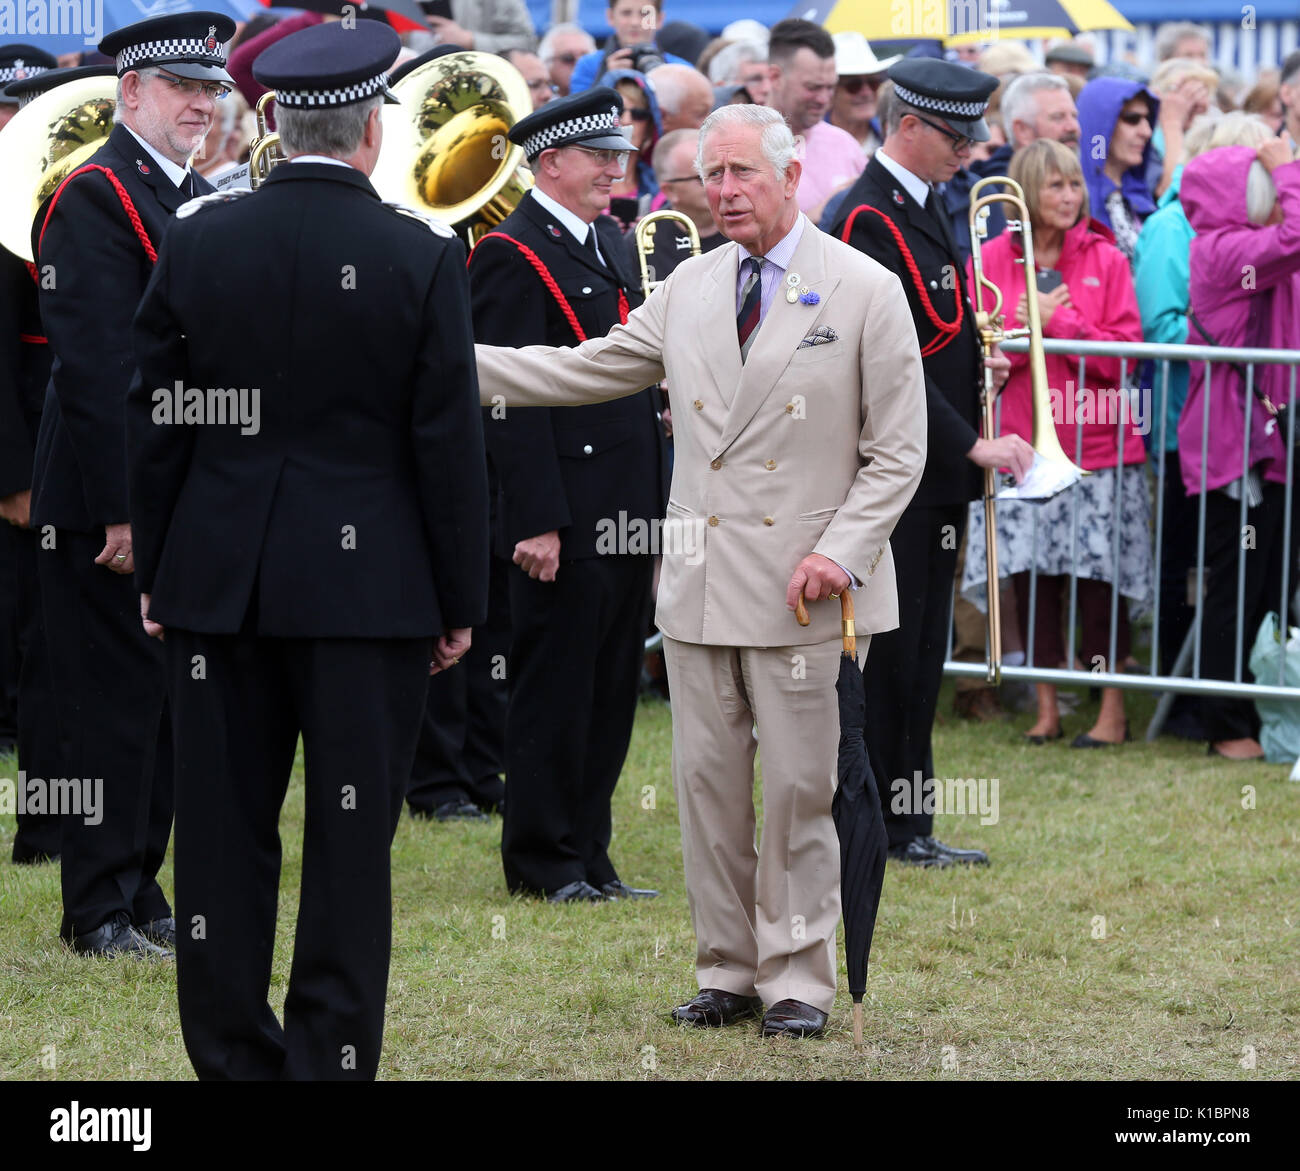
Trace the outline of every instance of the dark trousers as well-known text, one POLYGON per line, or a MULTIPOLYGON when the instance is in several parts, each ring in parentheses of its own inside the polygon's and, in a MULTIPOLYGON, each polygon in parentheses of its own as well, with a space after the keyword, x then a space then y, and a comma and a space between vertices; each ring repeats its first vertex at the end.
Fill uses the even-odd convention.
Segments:
POLYGON ((931 739, 950 622, 955 567, 967 517, 966 505, 908 509, 903 513, 891 537, 899 601, 899 628, 873 635, 863 671, 867 699, 865 737, 870 761, 878 783, 891 847, 932 834, 933 814, 919 810, 898 814, 891 812, 892 781, 903 777, 911 787, 915 771, 920 770, 927 796, 934 773, 931 739))
POLYGON ((510 640, 510 623, 507 577, 509 562, 494 556, 490 563, 488 619, 483 626, 474 628, 471 648, 456 667, 431 677, 407 800, 412 812, 431 813, 444 803, 473 804, 488 811, 501 805, 506 790, 500 775, 505 770, 505 729, 508 692, 507 669, 510 640))
MULTIPOLYGON (((1253 543, 1246 540, 1241 529, 1241 504, 1214 490, 1206 495, 1206 590, 1202 605, 1200 673, 1202 678, 1230 680, 1234 677, 1237 648, 1238 556, 1245 559, 1244 592, 1239 596, 1245 619, 1241 637, 1242 681, 1254 682, 1248 663, 1250 651, 1262 622, 1269 611, 1278 611, 1284 629, 1289 623, 1289 598, 1281 598, 1281 572, 1284 559, 1290 560, 1289 593, 1297 586, 1296 554, 1300 533, 1300 496, 1293 487, 1291 545, 1283 545, 1283 524, 1287 487, 1265 482, 1261 504, 1246 511, 1246 523, 1254 528, 1253 543)), ((1204 735, 1209 742, 1258 737, 1261 725, 1253 701, 1202 696, 1200 707, 1204 735)))
POLYGON ((61 530, 54 534, 54 548, 38 550, 39 585, 63 747, 61 765, 70 777, 93 779, 102 793, 95 819, 71 812, 61 818, 62 937, 86 934, 123 912, 137 925, 172 914, 156 877, 166 852, 172 817, 171 727, 167 717, 162 644, 144 634, 133 579, 93 564, 104 543, 103 532, 81 533, 61 530))
POLYGON ((176 742, 176 811, 177 987, 183 1038, 197 1075, 205 1079, 374 1079, 380 1056, 391 945, 390 849, 406 789, 425 696, 431 647, 430 640, 280 639, 167 630, 166 649, 176 742), (300 732, 303 740, 306 804, 301 883, 292 965, 282 1028, 267 1001, 272 965, 281 859, 278 824, 300 732))
POLYGON ((510 687, 506 743, 508 793, 501 852, 510 891, 548 893, 583 879, 597 888, 618 878, 607 852, 611 835, 610 802, 626 755, 635 715, 654 561, 650 557, 620 555, 561 562, 555 582, 541 583, 513 566, 508 573, 512 634, 509 669, 510 687))
MULTIPOLYGON (((61 761, 55 693, 40 601, 37 564, 38 533, 6 526, 0 536, 6 548, 6 560, 11 552, 14 572, 17 661, 16 692, 16 725, 19 768, 30 778, 67 777, 61 761)), ((13 853, 15 859, 60 853, 60 819, 55 812, 33 813, 18 813, 13 853)))
MULTIPOLYGON (((1170 673, 1195 618, 1195 607, 1190 604, 1189 574, 1194 573, 1197 557, 1198 497, 1187 497, 1183 483, 1179 452, 1173 451, 1165 454, 1165 478, 1163 491, 1162 540, 1159 571, 1160 614, 1159 631, 1161 673, 1170 673)), ((1182 694, 1175 696, 1166 728, 1191 730, 1199 727, 1200 697, 1182 694)), ((1148 457, 1153 470, 1158 470, 1158 452, 1148 457)))
MULTIPOLYGON (((1111 672, 1121 670, 1129 654, 1131 635, 1126 600, 1121 596, 1117 610, 1115 663, 1110 662, 1110 613, 1113 586, 1105 581, 1078 578, 1076 600, 1081 635, 1075 648, 1085 670, 1091 670, 1098 657, 1104 661, 1104 669, 1111 672)), ((1038 574, 1033 649, 1033 666, 1045 668, 1072 667, 1066 661, 1067 647, 1063 623, 1068 619, 1069 577, 1038 574)), ((1012 575, 1021 635, 1027 652, 1029 647, 1028 621, 1030 609, 1031 575, 1026 572, 1012 575)))

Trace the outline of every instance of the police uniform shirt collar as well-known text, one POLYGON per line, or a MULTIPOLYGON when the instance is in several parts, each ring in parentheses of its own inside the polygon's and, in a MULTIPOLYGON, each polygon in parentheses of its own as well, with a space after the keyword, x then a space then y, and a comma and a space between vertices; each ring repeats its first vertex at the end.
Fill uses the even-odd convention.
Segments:
POLYGON ((932 189, 928 183, 889 156, 882 146, 876 152, 875 156, 883 167, 901 183, 909 195, 923 208, 932 189))
POLYGON ((350 169, 354 169, 351 164, 339 159, 327 156, 317 155, 299 155, 287 160, 290 163, 311 163, 324 164, 344 167, 350 169))
MULTIPOLYGON (((531 192, 533 198, 543 208, 557 219, 563 227, 567 229, 579 245, 585 245, 592 225, 535 186, 531 192)), ((606 263, 597 241, 597 254, 603 263, 606 263)))
POLYGON ((131 128, 124 125, 124 129, 128 131, 136 141, 151 157, 155 161, 175 187, 179 189, 189 176, 189 167, 182 167, 163 156, 131 128))

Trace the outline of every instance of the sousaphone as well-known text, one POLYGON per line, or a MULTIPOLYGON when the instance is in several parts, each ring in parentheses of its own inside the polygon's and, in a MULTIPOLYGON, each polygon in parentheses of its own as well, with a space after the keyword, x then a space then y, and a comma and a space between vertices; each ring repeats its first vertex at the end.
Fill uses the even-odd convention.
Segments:
POLYGON ((517 69, 504 59, 491 54, 468 51, 441 56, 412 71, 392 87, 401 103, 383 107, 384 141, 372 183, 385 200, 400 202, 452 226, 470 245, 508 217, 532 184, 532 176, 523 166, 523 148, 508 142, 508 130, 533 109, 527 84, 517 69))
POLYGON ((67 175, 87 161, 99 149, 112 131, 116 97, 117 77, 99 76, 66 82, 42 93, 20 109, 0 132, 0 222, 0 244, 23 260, 33 261, 31 237, 34 216, 67 175))

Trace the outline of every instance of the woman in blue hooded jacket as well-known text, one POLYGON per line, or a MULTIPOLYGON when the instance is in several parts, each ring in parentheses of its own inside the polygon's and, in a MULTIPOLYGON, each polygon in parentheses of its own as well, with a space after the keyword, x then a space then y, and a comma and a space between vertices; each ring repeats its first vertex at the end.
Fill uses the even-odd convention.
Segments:
POLYGON ((1156 203, 1145 176, 1152 155, 1151 138, 1159 111, 1159 100, 1146 86, 1131 80, 1110 76, 1095 79, 1084 86, 1076 102, 1080 127, 1080 158, 1093 216, 1110 229, 1123 255, 1132 263, 1138 235, 1143 221, 1156 210, 1156 203))

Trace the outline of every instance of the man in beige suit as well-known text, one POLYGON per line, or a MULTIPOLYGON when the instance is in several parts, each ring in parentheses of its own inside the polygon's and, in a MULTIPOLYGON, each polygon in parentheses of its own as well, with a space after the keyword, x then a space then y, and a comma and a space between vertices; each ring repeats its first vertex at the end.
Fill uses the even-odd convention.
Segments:
POLYGON ((682 831, 686 884, 697 940, 698 995, 672 1013, 681 1022, 716 1027, 754 1015, 764 1003, 763 1034, 806 1036, 822 1032, 836 992, 835 932, 840 910, 838 844, 831 815, 839 727, 835 689, 841 643, 838 603, 812 605, 810 626, 798 627, 792 614, 800 589, 812 603, 855 587, 858 642, 897 625, 897 601, 889 536, 921 476, 927 450, 923 376, 914 325, 898 278, 860 253, 818 231, 799 211, 795 197, 801 172, 789 129, 775 110, 727 105, 702 126, 697 162, 716 222, 734 243, 680 265, 626 324, 571 350, 477 348, 483 404, 574 406, 632 393, 666 377, 673 407, 675 463, 668 514, 658 545, 664 556, 657 611, 670 678, 674 727, 673 775, 682 831), (764 831, 756 849, 753 798, 754 725, 762 752, 764 831))

